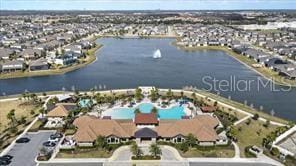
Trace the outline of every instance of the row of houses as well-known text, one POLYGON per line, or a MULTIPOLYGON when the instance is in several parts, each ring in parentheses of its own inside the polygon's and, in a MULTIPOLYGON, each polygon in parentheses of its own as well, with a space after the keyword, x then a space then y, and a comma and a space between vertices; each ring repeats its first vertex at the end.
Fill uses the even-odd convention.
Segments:
MULTIPOLYGON (((198 24, 194 25, 178 25, 174 27, 176 33, 182 38, 175 44, 188 47, 203 46, 222 46, 227 47, 237 53, 242 55, 254 60, 255 63, 258 63, 262 66, 269 68, 290 79, 296 79, 296 66, 295 64, 285 60, 279 56, 275 56, 276 53, 263 51, 260 49, 255 48, 248 42, 244 42, 239 39, 247 39, 247 41, 254 39, 251 37, 256 36, 255 38, 265 38, 265 40, 270 40, 269 43, 273 41, 266 36, 268 35, 261 35, 254 33, 250 32, 246 32, 219 25, 213 25, 209 26, 207 25, 198 24)), ((281 43, 281 45, 289 45, 290 50, 289 55, 293 55, 295 54, 294 50, 296 49, 295 44, 292 44, 296 36, 289 33, 284 33, 284 32, 279 35, 275 35, 285 39, 287 39, 277 43, 281 43), (288 37, 287 35, 292 35, 288 37)), ((277 51, 281 51, 278 48, 277 51)), ((257 40, 253 43, 255 44, 257 40)))

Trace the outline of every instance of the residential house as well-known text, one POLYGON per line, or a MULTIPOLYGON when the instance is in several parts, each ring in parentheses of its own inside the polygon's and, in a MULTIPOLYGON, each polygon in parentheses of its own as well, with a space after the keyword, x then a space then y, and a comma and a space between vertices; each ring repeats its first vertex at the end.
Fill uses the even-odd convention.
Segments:
POLYGON ((55 58, 54 63, 60 65, 70 65, 76 62, 77 59, 71 54, 66 54, 55 58))
POLYGON ((42 58, 38 59, 34 61, 32 61, 29 63, 29 67, 30 71, 46 70, 50 69, 49 68, 49 65, 46 59, 42 58))
POLYGON ((19 70, 21 70, 25 69, 25 65, 24 61, 20 60, 14 60, 5 62, 1 65, 2 67, 2 72, 11 72, 19 70))
POLYGON ((77 107, 75 103, 61 103, 57 104, 48 112, 46 116, 48 121, 47 122, 45 125, 45 128, 58 128, 62 127, 65 123, 64 121, 66 117, 68 117, 71 112, 72 111, 76 109, 77 109, 77 107))
POLYGON ((0 60, 8 60, 9 59, 11 55, 15 54, 15 51, 11 49, 0 49, 0 60))
POLYGON ((41 50, 37 49, 32 49, 31 48, 23 50, 20 54, 23 58, 32 60, 35 59, 36 59, 41 56, 41 50))

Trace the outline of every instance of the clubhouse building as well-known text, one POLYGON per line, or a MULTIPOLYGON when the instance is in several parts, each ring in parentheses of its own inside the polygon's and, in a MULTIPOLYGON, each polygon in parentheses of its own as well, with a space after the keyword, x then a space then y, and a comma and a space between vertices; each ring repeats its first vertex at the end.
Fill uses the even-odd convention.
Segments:
POLYGON ((218 119, 210 115, 199 115, 194 117, 190 119, 170 120, 159 120, 156 113, 138 113, 133 120, 125 120, 103 119, 98 118, 90 116, 82 116, 76 119, 73 124, 76 126, 77 130, 73 137, 76 142, 78 146, 93 146, 95 141, 98 136, 102 136, 106 138, 107 143, 112 144, 116 144, 133 140, 140 144, 143 144, 158 141, 165 141, 175 143, 181 143, 185 141, 186 136, 193 134, 197 140, 197 144, 205 146, 210 146, 218 144, 227 144, 228 141, 227 138, 219 136, 216 131, 221 126, 218 119))

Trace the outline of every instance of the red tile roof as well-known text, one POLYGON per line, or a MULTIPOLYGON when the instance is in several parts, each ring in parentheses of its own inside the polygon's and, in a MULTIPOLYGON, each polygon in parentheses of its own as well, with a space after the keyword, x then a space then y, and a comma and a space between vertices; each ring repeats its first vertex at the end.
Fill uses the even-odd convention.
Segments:
POLYGON ((137 113, 135 116, 135 124, 158 124, 158 122, 157 115, 154 113, 137 113))
POLYGON ((205 107, 201 107, 202 112, 212 112, 216 111, 217 108, 213 106, 203 106, 205 107))

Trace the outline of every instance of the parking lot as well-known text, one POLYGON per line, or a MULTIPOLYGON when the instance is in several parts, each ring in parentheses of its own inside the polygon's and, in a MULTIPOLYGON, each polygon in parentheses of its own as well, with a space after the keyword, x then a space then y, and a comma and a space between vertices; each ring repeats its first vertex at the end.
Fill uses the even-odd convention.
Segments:
POLYGON ((34 166, 36 165, 35 161, 35 157, 36 157, 40 148, 41 146, 42 148, 42 143, 48 140, 49 136, 55 132, 50 131, 48 132, 43 132, 26 134, 25 138, 26 137, 27 137, 31 139, 30 142, 26 143, 22 143, 16 144, 15 145, 8 153, 8 154, 14 156, 10 165, 13 166, 34 166))

